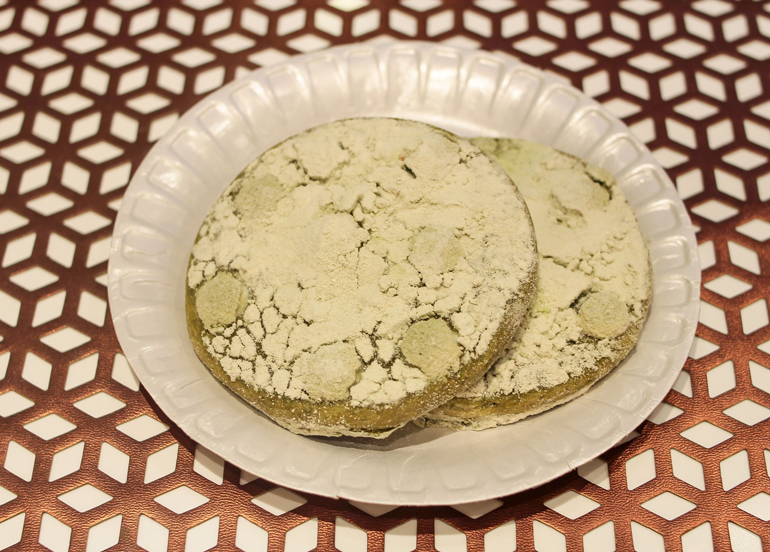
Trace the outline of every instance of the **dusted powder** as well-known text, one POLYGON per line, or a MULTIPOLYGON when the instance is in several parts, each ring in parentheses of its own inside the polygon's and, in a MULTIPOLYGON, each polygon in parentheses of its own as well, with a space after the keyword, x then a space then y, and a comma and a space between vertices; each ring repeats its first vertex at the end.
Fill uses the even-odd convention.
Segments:
POLYGON ((272 395, 311 402, 343 401, 354 407, 392 405, 442 379, 457 377, 468 362, 500 354, 500 334, 518 323, 530 302, 525 289, 532 284, 537 258, 530 218, 522 199, 503 170, 476 147, 448 133, 420 123, 390 119, 354 119, 327 124, 291 138, 263 154, 230 185, 206 217, 193 250, 187 282, 195 294, 195 313, 202 323, 201 341, 230 377, 272 395))
POLYGON ((510 422, 558 403, 582 391, 622 359, 632 347, 647 311, 651 295, 651 272, 649 256, 634 215, 611 175, 605 171, 548 147, 519 140, 493 139, 473 139, 475 143, 503 166, 522 192, 532 215, 540 257, 537 295, 528 314, 507 350, 479 382, 459 396, 464 401, 452 401, 428 415, 439 425, 465 424, 477 429, 510 422))

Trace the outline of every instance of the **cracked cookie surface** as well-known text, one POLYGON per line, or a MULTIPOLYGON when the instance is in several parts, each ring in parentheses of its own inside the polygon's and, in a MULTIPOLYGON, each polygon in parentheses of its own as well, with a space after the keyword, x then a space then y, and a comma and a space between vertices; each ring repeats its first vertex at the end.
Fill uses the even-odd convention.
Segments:
POLYGON ((483 429, 513 422, 565 402, 582 393, 623 360, 635 344, 648 310, 652 294, 652 272, 648 252, 634 214, 611 175, 603 170, 546 146, 513 139, 478 138, 470 140, 502 165, 516 184, 527 202, 536 231, 540 259, 537 291, 529 312, 506 351, 477 384, 425 416, 424 422, 431 426, 483 429))
POLYGON ((412 120, 348 119, 310 129, 268 150, 243 171, 217 201, 201 227, 188 268, 187 306, 188 326, 196 352, 217 377, 247 401, 290 430, 306 434, 384 436, 419 415, 444 402, 478 379, 503 350, 527 309, 534 290, 537 256, 532 225, 526 206, 504 170, 473 145, 445 131, 412 120))

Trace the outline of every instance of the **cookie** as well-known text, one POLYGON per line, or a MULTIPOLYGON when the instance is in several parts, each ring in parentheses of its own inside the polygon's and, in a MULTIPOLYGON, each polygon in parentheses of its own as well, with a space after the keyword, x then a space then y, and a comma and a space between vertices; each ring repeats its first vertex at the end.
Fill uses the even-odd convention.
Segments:
POLYGON ((308 435, 384 437, 407 422, 441 404, 474 383, 501 354, 527 310, 534 293, 537 257, 532 224, 524 201, 503 169, 470 143, 435 127, 411 121, 371 118, 339 121, 310 129, 270 149, 249 165, 221 195, 204 221, 192 251, 187 277, 187 314, 189 334, 197 354, 220 381, 259 410, 289 430, 308 435))
POLYGON ((431 426, 482 429, 510 423, 561 404, 581 394, 623 360, 634 346, 646 316, 652 295, 652 272, 649 255, 634 214, 609 172, 546 146, 520 140, 478 138, 470 140, 502 165, 524 196, 534 221, 540 258, 537 294, 527 316, 504 354, 477 384, 428 414, 420 422, 431 426))

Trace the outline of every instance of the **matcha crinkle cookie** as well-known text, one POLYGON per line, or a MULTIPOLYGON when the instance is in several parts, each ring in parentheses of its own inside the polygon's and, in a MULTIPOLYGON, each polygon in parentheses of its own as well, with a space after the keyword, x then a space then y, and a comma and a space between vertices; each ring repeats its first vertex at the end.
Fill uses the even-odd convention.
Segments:
POLYGON ((192 343, 201 360, 225 385, 282 426, 301 434, 381 437, 450 399, 477 381, 503 351, 526 312, 534 292, 538 255, 531 220, 523 199, 504 170, 472 144, 438 128, 412 121, 369 118, 344 120, 312 128, 277 145, 252 162, 221 195, 202 224, 190 260, 187 277, 187 319, 192 343))
POLYGON ((480 138, 470 140, 503 166, 526 199, 535 228, 540 259, 537 291, 529 312, 506 351, 481 380, 455 398, 426 415, 420 422, 432 426, 483 429, 509 423, 556 406, 581 394, 623 360, 635 345, 650 305, 652 293, 652 272, 649 254, 635 216, 614 179, 608 172, 546 146, 520 140, 480 138))

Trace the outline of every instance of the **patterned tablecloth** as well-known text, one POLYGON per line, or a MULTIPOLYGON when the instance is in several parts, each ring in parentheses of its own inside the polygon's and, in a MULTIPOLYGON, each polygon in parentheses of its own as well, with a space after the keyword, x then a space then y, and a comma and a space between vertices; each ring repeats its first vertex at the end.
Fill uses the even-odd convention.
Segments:
POLYGON ((173 0, 0 0, 0 444, 0 549, 199 551, 210 549, 255 551, 364 550, 514 551, 609 550, 770 550, 770 333, 768 323, 770 200, 770 2, 707 0, 691 2, 546 0, 403 0, 399 3, 379 0, 173 0), (700 321, 689 361, 665 401, 628 441, 574 472, 541 487, 513 496, 457 507, 381 507, 300 494, 251 476, 199 447, 170 422, 144 392, 121 353, 107 308, 106 275, 112 225, 129 177, 157 139, 198 99, 244 72, 335 44, 415 38, 505 52, 568 79, 624 120, 669 172, 696 225, 703 272, 700 321))

